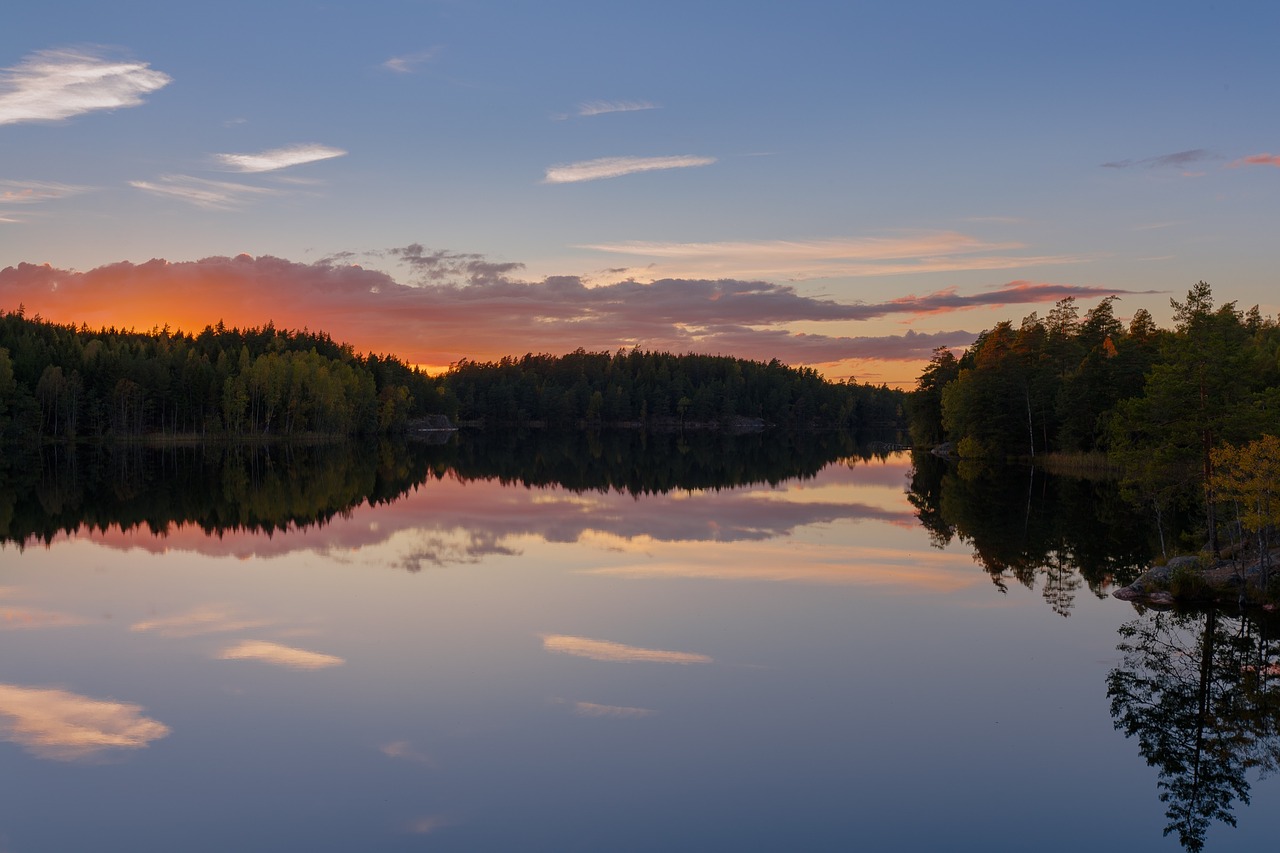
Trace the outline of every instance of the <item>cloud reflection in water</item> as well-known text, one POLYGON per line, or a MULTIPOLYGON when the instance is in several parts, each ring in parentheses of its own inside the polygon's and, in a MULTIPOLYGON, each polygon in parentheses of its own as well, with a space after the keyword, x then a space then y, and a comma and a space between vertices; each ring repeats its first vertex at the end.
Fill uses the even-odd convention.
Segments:
POLYGON ((100 700, 56 688, 38 688, 0 683, 0 737, 20 745, 38 757, 63 761, 70 761, 91 758, 113 749, 140 749, 170 733, 168 726, 143 715, 141 706, 130 703, 100 700))
POLYGON ((246 640, 224 649, 215 656, 221 660, 253 660, 295 669, 316 670, 345 664, 344 658, 331 655, 297 648, 271 642, 246 640))
POLYGON ((567 635, 542 634, 544 649, 551 652, 567 654, 599 661, 618 662, 652 662, 678 664, 689 664, 712 663, 712 658, 702 654, 644 648, 614 642, 567 635))

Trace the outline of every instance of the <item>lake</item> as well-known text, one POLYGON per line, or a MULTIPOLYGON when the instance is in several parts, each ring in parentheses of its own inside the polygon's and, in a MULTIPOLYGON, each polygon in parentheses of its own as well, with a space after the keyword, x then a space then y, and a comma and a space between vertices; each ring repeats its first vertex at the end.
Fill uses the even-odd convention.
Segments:
POLYGON ((0 468, 0 757, 0 851, 777 850, 1179 850, 1179 842, 1216 851, 1269 849, 1280 830, 1276 779, 1262 777, 1280 750, 1280 647, 1275 626, 1228 614, 1152 613, 1109 597, 1149 560, 1156 534, 1109 487, 1018 470, 957 472, 932 457, 865 448, 835 436, 645 436, 459 436, 444 443, 345 448, 45 450, 42 458, 0 468))

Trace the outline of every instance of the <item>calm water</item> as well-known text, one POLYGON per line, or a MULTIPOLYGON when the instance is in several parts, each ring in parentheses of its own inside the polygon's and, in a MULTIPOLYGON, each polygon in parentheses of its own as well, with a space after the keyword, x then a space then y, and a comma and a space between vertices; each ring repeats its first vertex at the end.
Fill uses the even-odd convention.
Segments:
POLYGON ((1144 613, 1107 596, 1112 578, 1130 575, 1148 541, 1124 518, 1113 527, 1087 516, 1106 500, 1036 478, 948 480, 905 454, 858 457, 837 446, 816 462, 805 448, 739 448, 657 439, 658 449, 565 440, 569 452, 543 448, 535 461, 457 446, 380 452, 359 465, 249 455, 230 474, 216 463, 128 458, 46 462, 43 474, 14 474, 0 520, 9 540, 0 552, 0 851, 745 850, 1179 850, 1160 792, 1194 802, 1183 772, 1161 776, 1143 752, 1174 768, 1198 730, 1176 702, 1209 695, 1236 709, 1254 702, 1253 740, 1209 735, 1197 785, 1233 790, 1235 828, 1209 820, 1206 850, 1261 850, 1275 845, 1280 786, 1259 777, 1280 703, 1264 705, 1277 656, 1264 628, 1238 619, 1144 613), (575 452, 596 461, 574 474, 553 470, 575 452), (1147 748, 1157 710, 1171 741, 1147 748), (1252 808, 1239 801, 1237 778, 1251 787, 1252 808), (753 461, 746 471, 729 462, 727 449, 753 461), (160 488, 177 477, 187 492, 160 488))

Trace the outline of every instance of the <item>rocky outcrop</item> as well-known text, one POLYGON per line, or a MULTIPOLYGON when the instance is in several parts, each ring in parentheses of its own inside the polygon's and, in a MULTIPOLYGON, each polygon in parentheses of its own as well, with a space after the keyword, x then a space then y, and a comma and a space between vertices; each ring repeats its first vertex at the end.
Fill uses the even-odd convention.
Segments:
POLYGON ((1179 603, 1247 603, 1260 604, 1270 609, 1275 606, 1275 584, 1268 581, 1280 575, 1280 565, 1277 553, 1273 551, 1268 562, 1269 568, 1265 570, 1260 560, 1245 561, 1211 560, 1206 556, 1184 555, 1171 558, 1166 564, 1150 568, 1129 585, 1113 591, 1113 597, 1154 607, 1167 607, 1179 603))

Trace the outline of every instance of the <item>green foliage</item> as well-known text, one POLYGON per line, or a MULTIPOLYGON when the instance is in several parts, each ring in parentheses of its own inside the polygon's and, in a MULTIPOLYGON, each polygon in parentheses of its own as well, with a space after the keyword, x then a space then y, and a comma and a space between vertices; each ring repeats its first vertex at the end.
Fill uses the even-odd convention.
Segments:
POLYGON ((513 426, 545 425, 562 426, 625 424, 666 425, 732 424, 739 419, 757 419, 788 427, 824 427, 848 429, 900 426, 904 394, 884 386, 829 382, 811 368, 793 368, 774 360, 767 363, 722 356, 622 350, 612 353, 579 351, 560 356, 527 354, 486 363, 462 360, 442 378, 444 387, 457 401, 461 420, 513 426))
POLYGON ((360 356, 321 333, 276 330, 273 325, 242 330, 208 326, 196 336, 159 328, 144 332, 59 325, 12 313, 0 314, 0 439, 105 437, 130 438, 152 435, 296 436, 305 434, 354 435, 403 429, 410 418, 428 414, 452 414, 436 380, 390 356, 360 356))
POLYGON ((1204 577, 1200 566, 1192 564, 1179 564, 1172 572, 1168 581, 1169 591, 1177 600, 1186 602, 1205 601, 1211 600, 1214 596, 1214 590, 1204 577))
POLYGON ((1213 449, 1228 443, 1241 444, 1267 433, 1280 435, 1280 327, 1255 308, 1244 314, 1232 302, 1216 307, 1210 285, 1198 281, 1183 301, 1171 300, 1176 326, 1171 332, 1158 329, 1147 310, 1137 310, 1126 329, 1115 317, 1116 297, 1108 297, 1080 317, 1072 299, 1061 300, 1043 321, 1032 313, 1017 329, 1007 320, 984 332, 954 365, 937 354, 923 372, 911 400, 911 433, 927 444, 941 437, 960 447, 965 458, 1039 457, 1047 453, 1104 453, 1122 474, 1127 495, 1153 513, 1162 537, 1167 516, 1190 504, 1201 508, 1204 534, 1214 552, 1218 552, 1218 499, 1215 495, 1213 449))
POLYGON ((942 401, 943 389, 957 378, 960 372, 959 361, 951 351, 943 346, 935 349, 929 363, 918 379, 915 391, 909 395, 907 407, 910 433, 913 444, 918 447, 928 447, 940 444, 946 439, 942 424, 942 401))

